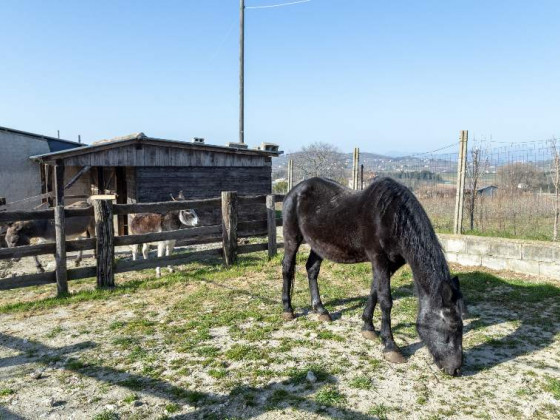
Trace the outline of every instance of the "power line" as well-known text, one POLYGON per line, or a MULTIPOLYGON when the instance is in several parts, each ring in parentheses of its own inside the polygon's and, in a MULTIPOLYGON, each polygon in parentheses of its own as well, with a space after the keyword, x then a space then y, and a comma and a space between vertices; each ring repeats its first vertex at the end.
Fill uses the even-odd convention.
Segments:
POLYGON ((275 4, 271 5, 255 6, 247 6, 244 8, 249 9, 261 9, 272 8, 288 6, 298 4, 310 2, 312 0, 298 0, 300 1, 296 1, 284 3, 275 4))

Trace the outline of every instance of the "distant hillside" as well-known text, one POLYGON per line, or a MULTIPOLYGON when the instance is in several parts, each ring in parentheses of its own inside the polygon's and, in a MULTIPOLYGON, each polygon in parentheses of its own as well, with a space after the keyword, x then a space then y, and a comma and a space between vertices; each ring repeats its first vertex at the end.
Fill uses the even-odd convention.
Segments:
MULTIPOLYGON (((449 159, 449 156, 442 156, 440 159, 437 155, 417 156, 412 156, 392 157, 374 153, 364 152, 360 152, 360 163, 364 165, 364 170, 382 173, 385 172, 408 171, 416 171, 427 170, 436 173, 444 173, 456 171, 456 159, 449 159)), ((272 164, 273 172, 284 172, 287 168, 289 159, 296 159, 300 152, 295 153, 286 154, 272 160, 272 164)), ((352 165, 352 153, 340 153, 340 157, 345 163, 345 168, 351 171, 352 165)))

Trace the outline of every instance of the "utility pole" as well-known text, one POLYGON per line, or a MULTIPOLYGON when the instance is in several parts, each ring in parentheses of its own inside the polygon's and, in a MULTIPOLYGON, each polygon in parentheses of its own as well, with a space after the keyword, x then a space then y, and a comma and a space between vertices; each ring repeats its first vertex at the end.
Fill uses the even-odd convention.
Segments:
POLYGON ((244 144, 244 13, 245 7, 244 0, 240 0, 240 51, 239 62, 240 66, 239 81, 239 98, 240 102, 239 115, 239 143, 244 144))

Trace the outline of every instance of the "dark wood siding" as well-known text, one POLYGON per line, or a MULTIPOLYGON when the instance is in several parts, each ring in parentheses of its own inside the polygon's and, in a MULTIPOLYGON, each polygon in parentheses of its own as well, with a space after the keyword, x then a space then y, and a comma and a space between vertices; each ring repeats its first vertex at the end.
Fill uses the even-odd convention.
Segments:
POLYGON ((139 167, 150 166, 158 167, 179 166, 218 166, 223 167, 228 166, 235 167, 239 166, 246 167, 271 166, 271 157, 264 155, 249 155, 237 153, 233 151, 195 150, 172 147, 149 145, 137 145, 133 144, 117 148, 96 151, 66 158, 65 165, 70 166, 135 166, 139 167))
MULTIPOLYGON (((179 191, 183 191, 185 198, 191 199, 219 197, 222 191, 236 191, 240 195, 271 194, 271 169, 268 165, 260 167, 144 167, 136 168, 136 189, 138 202, 147 202, 170 201, 170 194, 177 195, 179 191)), ((239 220, 266 220, 266 210, 264 205, 260 206, 239 206, 239 220)), ((201 225, 216 224, 220 222, 220 208, 199 215, 201 225)))

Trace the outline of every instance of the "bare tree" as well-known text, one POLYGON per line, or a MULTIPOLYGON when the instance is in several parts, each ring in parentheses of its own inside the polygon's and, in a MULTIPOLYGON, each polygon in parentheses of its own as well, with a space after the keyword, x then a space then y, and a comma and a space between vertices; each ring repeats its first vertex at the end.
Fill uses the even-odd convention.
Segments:
POLYGON ((553 157, 553 163, 552 180, 555 191, 554 214, 553 240, 558 241, 558 230, 560 210, 560 151, 558 147, 556 138, 553 138, 550 142, 551 146, 551 150, 553 157))
POLYGON ((316 142, 308 146, 304 146, 301 151, 294 154, 294 166, 300 173, 303 178, 307 178, 319 176, 330 178, 339 182, 344 182, 345 178, 345 164, 344 155, 334 146, 330 144, 321 142, 316 142))
POLYGON ((469 181, 470 196, 467 202, 467 209, 470 225, 470 231, 474 230, 474 220, 475 210, 478 198, 477 189, 478 191, 481 173, 486 170, 488 163, 488 158, 482 159, 483 154, 480 147, 474 147, 471 151, 471 158, 469 163, 467 166, 467 178, 469 181))
POLYGON ((547 187, 546 174, 538 169, 534 164, 530 163, 513 162, 502 166, 497 171, 497 176, 500 183, 500 187, 506 189, 511 193, 524 190, 535 191, 543 187, 547 187))

